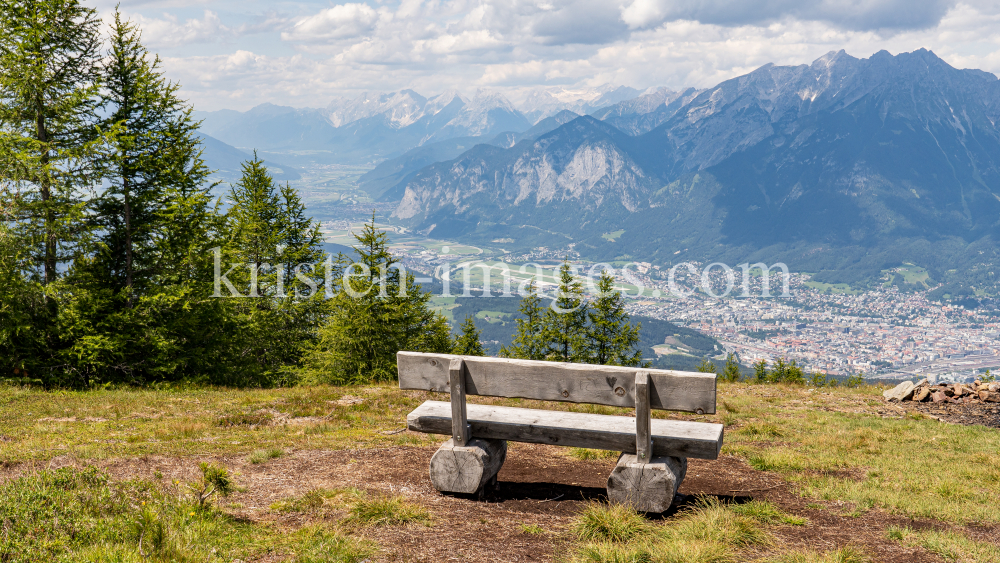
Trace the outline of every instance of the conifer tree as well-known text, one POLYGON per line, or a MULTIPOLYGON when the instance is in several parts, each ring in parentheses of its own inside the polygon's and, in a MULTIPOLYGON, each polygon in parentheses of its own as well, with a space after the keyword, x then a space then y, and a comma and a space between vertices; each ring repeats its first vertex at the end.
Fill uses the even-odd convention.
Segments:
POLYGON ((699 365, 696 368, 698 372, 705 373, 710 373, 717 374, 717 369, 715 365, 710 361, 706 358, 703 358, 699 365))
POLYGON ((797 384, 805 384, 805 376, 802 370, 798 365, 796 360, 792 360, 788 365, 785 371, 784 378, 780 380, 781 382, 797 384))
POLYGON ((452 352, 453 354, 469 356, 487 356, 482 346, 480 333, 476 326, 472 316, 468 316, 463 323, 461 327, 461 334, 456 338, 452 352))
POLYGON ((397 377, 395 355, 400 350, 447 353, 452 349, 450 330, 444 318, 429 308, 430 294, 422 289, 410 273, 401 273, 398 263, 389 250, 387 233, 376 228, 374 213, 371 223, 365 225, 362 233, 354 235, 357 241, 354 248, 358 257, 343 265, 344 279, 329 305, 329 321, 320 328, 318 341, 306 358, 306 373, 309 380, 336 383, 354 383, 391 380, 397 377))
POLYGON ((541 305, 541 300, 536 291, 533 279, 527 287, 527 294, 522 296, 519 311, 524 318, 516 319, 517 331, 513 337, 510 347, 501 347, 500 357, 540 360, 546 359, 548 347, 544 339, 543 330, 543 323, 544 311, 541 305))
MULTIPOLYGON (((248 369, 259 370, 265 381, 291 377, 290 366, 296 366, 316 338, 315 331, 325 318, 328 305, 320 291, 298 291, 297 285, 287 286, 289 272, 295 272, 296 268, 321 262, 324 257, 318 225, 304 215, 304 208, 296 192, 289 186, 278 189, 264 164, 255 153, 253 158, 243 164, 243 176, 230 190, 231 207, 226 217, 226 227, 230 236, 226 249, 229 264, 239 264, 228 277, 236 288, 246 292, 229 301, 246 337, 239 342, 243 349, 240 355, 250 361, 248 369)), ((306 278, 316 278, 322 272, 311 272, 306 278)))
POLYGON ((586 325, 588 309, 583 297, 583 284, 574 277, 569 262, 564 262, 560 269, 560 282, 556 297, 543 316, 543 337, 548 346, 547 359, 554 361, 571 362, 584 362, 589 356, 586 325))
POLYGON ((192 118, 192 110, 177 95, 178 85, 167 81, 161 73, 159 57, 150 54, 142 44, 140 31, 116 9, 110 37, 110 47, 103 69, 103 106, 108 115, 104 121, 104 128, 112 132, 109 149, 100 161, 102 174, 109 184, 98 201, 98 217, 103 233, 102 274, 116 292, 126 288, 130 307, 162 267, 170 268, 159 244, 165 233, 177 230, 167 223, 168 215, 174 215, 177 206, 192 205, 188 198, 199 199, 200 192, 191 193, 190 186, 202 186, 209 172, 200 158, 200 149, 196 135, 198 123, 192 118))
POLYGON ((783 357, 779 357, 773 362, 773 367, 768 376, 767 381, 773 383, 786 381, 788 376, 788 365, 783 357))
POLYGON ((623 296, 614 290, 614 277, 603 271, 596 287, 599 293, 589 308, 588 315, 590 323, 586 331, 589 354, 586 362, 605 365, 636 366, 641 364, 642 352, 636 348, 640 340, 639 333, 642 325, 631 325, 625 308, 623 296))
POLYGON ((95 9, 83 7, 77 0, 0 0, 0 151, 1 177, 17 184, 18 193, 13 223, 20 244, 30 249, 24 266, 43 286, 53 283, 65 269, 59 267, 81 253, 88 229, 84 217, 85 200, 81 190, 95 183, 91 161, 102 141, 96 126, 97 88, 100 53, 99 18, 95 9))
POLYGON ((733 382, 739 381, 741 375, 739 363, 733 353, 729 353, 721 377, 724 381, 733 382))
POLYGON ((767 367, 767 363, 765 359, 761 359, 761 360, 753 364, 754 374, 753 383, 766 383, 769 378, 767 367))

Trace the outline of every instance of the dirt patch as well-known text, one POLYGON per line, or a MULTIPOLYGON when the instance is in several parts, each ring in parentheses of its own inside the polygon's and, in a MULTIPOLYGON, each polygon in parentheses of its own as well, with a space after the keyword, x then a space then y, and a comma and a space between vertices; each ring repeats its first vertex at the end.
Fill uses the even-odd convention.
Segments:
POLYGON ((971 425, 980 425, 995 428, 1000 428, 1000 403, 937 403, 908 401, 900 404, 906 411, 917 412, 942 421, 956 424, 971 425))

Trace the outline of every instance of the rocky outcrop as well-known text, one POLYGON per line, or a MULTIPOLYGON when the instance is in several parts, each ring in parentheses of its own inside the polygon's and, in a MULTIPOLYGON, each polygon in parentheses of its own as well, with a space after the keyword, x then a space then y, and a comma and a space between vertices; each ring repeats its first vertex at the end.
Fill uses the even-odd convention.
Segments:
POLYGON ((1000 382, 984 382, 977 380, 971 384, 955 383, 946 383, 931 385, 925 379, 915 384, 908 381, 903 382, 892 389, 887 390, 882 394, 886 400, 892 402, 910 401, 917 402, 950 403, 1000 403, 1000 382))

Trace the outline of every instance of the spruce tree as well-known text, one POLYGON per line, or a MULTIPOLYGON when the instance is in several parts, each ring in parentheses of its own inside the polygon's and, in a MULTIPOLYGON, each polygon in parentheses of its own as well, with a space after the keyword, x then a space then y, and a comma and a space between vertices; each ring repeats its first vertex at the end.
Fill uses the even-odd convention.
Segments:
POLYGON ((2 178, 15 183, 19 192, 13 219, 18 243, 29 249, 24 265, 28 273, 45 286, 55 282, 65 269, 60 264, 70 262, 82 252, 88 230, 84 212, 86 204, 82 191, 97 182, 93 175, 92 160, 102 141, 97 125, 98 90, 100 49, 99 17, 95 9, 83 7, 77 0, 0 0, 0 138, 0 165, 2 178))
POLYGON ((696 368, 698 372, 705 373, 710 373, 717 374, 717 369, 714 364, 706 358, 703 358, 699 365, 696 368))
POLYGON ((733 353, 729 353, 721 377, 724 381, 735 382, 739 381, 741 374, 739 364, 733 353))
POLYGON ((344 279, 334 297, 330 300, 328 321, 319 329, 319 339, 306 358, 306 375, 309 380, 342 384, 392 380, 397 377, 395 355, 400 350, 447 353, 452 349, 450 330, 444 318, 429 308, 430 294, 422 289, 410 273, 402 274, 397 261, 389 250, 388 234, 376 228, 375 215, 359 234, 355 234, 357 259, 351 259, 343 265, 344 279))
POLYGON ((638 366, 642 360, 642 352, 636 348, 640 340, 639 333, 642 325, 631 325, 625 308, 623 296, 614 290, 614 277, 603 271, 597 285, 598 294, 588 311, 590 324, 586 331, 589 354, 586 362, 605 365, 638 366))
POLYGON ((487 356, 482 346, 480 333, 476 326, 472 316, 468 316, 462 324, 461 329, 461 333, 456 339, 452 351, 453 354, 469 356, 487 356))
POLYGON ((584 362, 588 359, 590 352, 587 339, 587 305, 583 298, 583 284, 574 277, 569 262, 564 262, 560 269, 560 282, 556 297, 551 305, 544 313, 542 325, 543 338, 548 347, 546 358, 553 361, 570 362, 584 362))
MULTIPOLYGON (((225 250, 228 266, 237 265, 228 278, 241 295, 227 301, 242 328, 243 339, 238 341, 242 347, 240 355, 249 361, 247 369, 257 372, 263 381, 279 381, 292 377, 292 372, 316 338, 316 330, 325 318, 328 305, 321 291, 298 291, 297 281, 293 283, 289 276, 297 267, 321 263, 324 259, 318 225, 306 217, 298 195, 290 186, 278 189, 263 162, 255 153, 252 159, 244 163, 241 179, 231 187, 229 195, 231 206, 226 216, 226 228, 230 236, 225 250)), ((305 273, 306 278, 320 276, 321 272, 305 273)))
POLYGON ((186 187, 203 185, 208 171, 201 159, 196 133, 198 124, 192 117, 192 110, 177 95, 178 85, 167 81, 161 73, 159 57, 150 54, 142 44, 140 31, 116 9, 110 37, 110 48, 103 67, 103 106, 108 115, 104 120, 104 128, 114 131, 106 156, 100 160, 102 176, 107 180, 107 187, 98 201, 97 215, 103 231, 102 275, 115 291, 127 290, 127 302, 131 306, 163 266, 169 267, 158 244, 165 232, 174 230, 166 222, 174 207, 185 204, 184 199, 199 194, 184 194, 186 187))
POLYGON ((773 367, 768 376, 767 381, 774 383, 786 381, 788 376, 788 365, 783 357, 779 357, 773 362, 773 367))
POLYGON ((543 334, 543 319, 545 312, 541 305, 541 300, 536 291, 534 279, 528 285, 527 294, 522 296, 518 311, 524 317, 516 319, 517 331, 514 335, 510 347, 501 347, 499 355, 503 357, 536 360, 545 360, 547 355, 548 347, 543 334))
POLYGON ((765 383, 769 380, 769 376, 767 368, 767 363, 765 359, 761 359, 761 360, 753 364, 754 374, 753 383, 765 383))

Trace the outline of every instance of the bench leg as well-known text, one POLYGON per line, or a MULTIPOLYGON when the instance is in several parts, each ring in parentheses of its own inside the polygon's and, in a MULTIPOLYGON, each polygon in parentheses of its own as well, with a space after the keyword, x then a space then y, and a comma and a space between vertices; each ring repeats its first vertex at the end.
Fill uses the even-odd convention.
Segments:
POLYGON ((675 457, 654 457, 647 463, 638 462, 636 456, 631 454, 622 454, 608 479, 607 486, 609 501, 632 506, 636 511, 658 513, 666 511, 670 506, 687 469, 687 459, 675 457))
POLYGON ((503 440, 482 439, 474 438, 465 446, 455 446, 451 439, 444 443, 433 456, 430 463, 430 477, 433 485, 438 491, 465 494, 482 494, 484 488, 495 484, 497 475, 505 460, 507 449, 507 442, 503 440))

